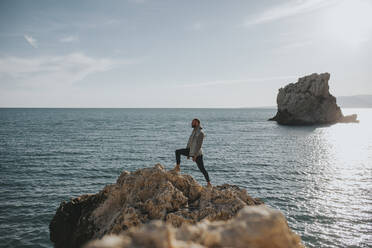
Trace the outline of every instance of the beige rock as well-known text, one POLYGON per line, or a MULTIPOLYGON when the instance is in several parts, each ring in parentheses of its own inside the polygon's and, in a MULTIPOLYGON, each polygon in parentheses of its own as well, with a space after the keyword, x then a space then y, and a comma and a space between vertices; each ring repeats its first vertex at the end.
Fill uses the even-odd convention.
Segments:
POLYGON ((180 174, 174 171, 166 171, 162 165, 157 164, 153 167, 141 169, 134 172, 123 171, 115 184, 108 185, 101 191, 94 195, 85 195, 67 202, 62 202, 50 224, 50 238, 56 247, 79 247, 91 239, 100 238, 108 234, 117 234, 131 227, 136 226, 155 220, 161 220, 178 227, 185 223, 193 224, 205 219, 210 221, 227 220, 232 218, 239 210, 248 205, 256 205, 263 204, 260 200, 249 196, 245 190, 235 186, 226 184, 212 187, 203 187, 189 175, 180 174))
POLYGON ((159 221, 153 221, 138 228, 132 228, 116 236, 106 236, 100 240, 93 241, 86 245, 85 248, 135 248, 139 247, 148 248, 177 248, 192 247, 217 248, 222 247, 249 248, 297 248, 304 247, 299 236, 292 232, 288 226, 285 218, 281 212, 269 208, 262 205, 263 206, 247 206, 240 210, 238 214, 230 220, 210 222, 209 220, 204 220, 194 225, 187 224, 183 224, 180 228, 176 228, 169 224, 159 221))

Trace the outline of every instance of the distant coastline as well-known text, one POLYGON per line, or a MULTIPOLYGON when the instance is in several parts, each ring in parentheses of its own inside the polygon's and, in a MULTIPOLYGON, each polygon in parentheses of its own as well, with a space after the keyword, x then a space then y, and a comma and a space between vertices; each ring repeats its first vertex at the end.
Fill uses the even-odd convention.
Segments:
POLYGON ((372 108, 372 95, 354 95, 352 96, 341 96, 337 97, 337 104, 342 108, 372 108))

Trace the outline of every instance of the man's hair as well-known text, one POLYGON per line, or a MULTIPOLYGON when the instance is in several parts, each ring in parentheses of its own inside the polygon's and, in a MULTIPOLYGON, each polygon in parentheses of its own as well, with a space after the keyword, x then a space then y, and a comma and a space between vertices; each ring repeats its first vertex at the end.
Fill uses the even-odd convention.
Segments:
POLYGON ((198 122, 198 124, 200 124, 200 120, 198 118, 194 118, 193 120, 194 122, 194 120, 198 122))

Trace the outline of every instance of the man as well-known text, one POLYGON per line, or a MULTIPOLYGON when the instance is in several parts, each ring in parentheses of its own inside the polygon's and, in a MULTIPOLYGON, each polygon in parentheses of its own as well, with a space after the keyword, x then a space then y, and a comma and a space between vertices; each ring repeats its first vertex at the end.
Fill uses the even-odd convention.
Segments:
POLYGON ((191 125, 193 129, 193 130, 189 138, 187 145, 187 147, 183 149, 179 149, 175 151, 176 157, 176 163, 175 171, 179 172, 180 170, 180 165, 181 155, 187 156, 188 160, 191 156, 194 163, 195 161, 199 169, 203 174, 206 180, 209 187, 212 186, 210 182, 209 176, 207 171, 205 170, 203 160, 203 156, 202 145, 204 137, 204 133, 200 124, 200 120, 195 118, 194 120, 193 118, 191 125))

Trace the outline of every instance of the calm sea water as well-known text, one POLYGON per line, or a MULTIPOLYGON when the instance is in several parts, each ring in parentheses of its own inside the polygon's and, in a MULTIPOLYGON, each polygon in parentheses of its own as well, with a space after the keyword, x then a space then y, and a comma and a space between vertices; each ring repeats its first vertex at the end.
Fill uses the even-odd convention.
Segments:
MULTIPOLYGON (((207 136, 204 141, 205 165, 214 184, 230 183, 246 188, 251 195, 263 199, 265 203, 284 212, 291 228, 297 232, 308 247, 372 247, 372 109, 345 109, 343 113, 358 113, 361 124, 338 124, 330 126, 306 127, 285 127, 266 120, 275 114, 275 109, 0 109, 0 247, 51 247, 48 225, 61 201, 87 193, 96 193, 107 184, 114 183, 121 171, 153 166, 157 161, 172 169, 174 165, 174 150, 185 146, 191 130, 190 122, 193 117, 201 118, 207 136)), ((183 159, 181 170, 192 175, 201 183, 205 184, 202 175, 190 160, 183 159)))

